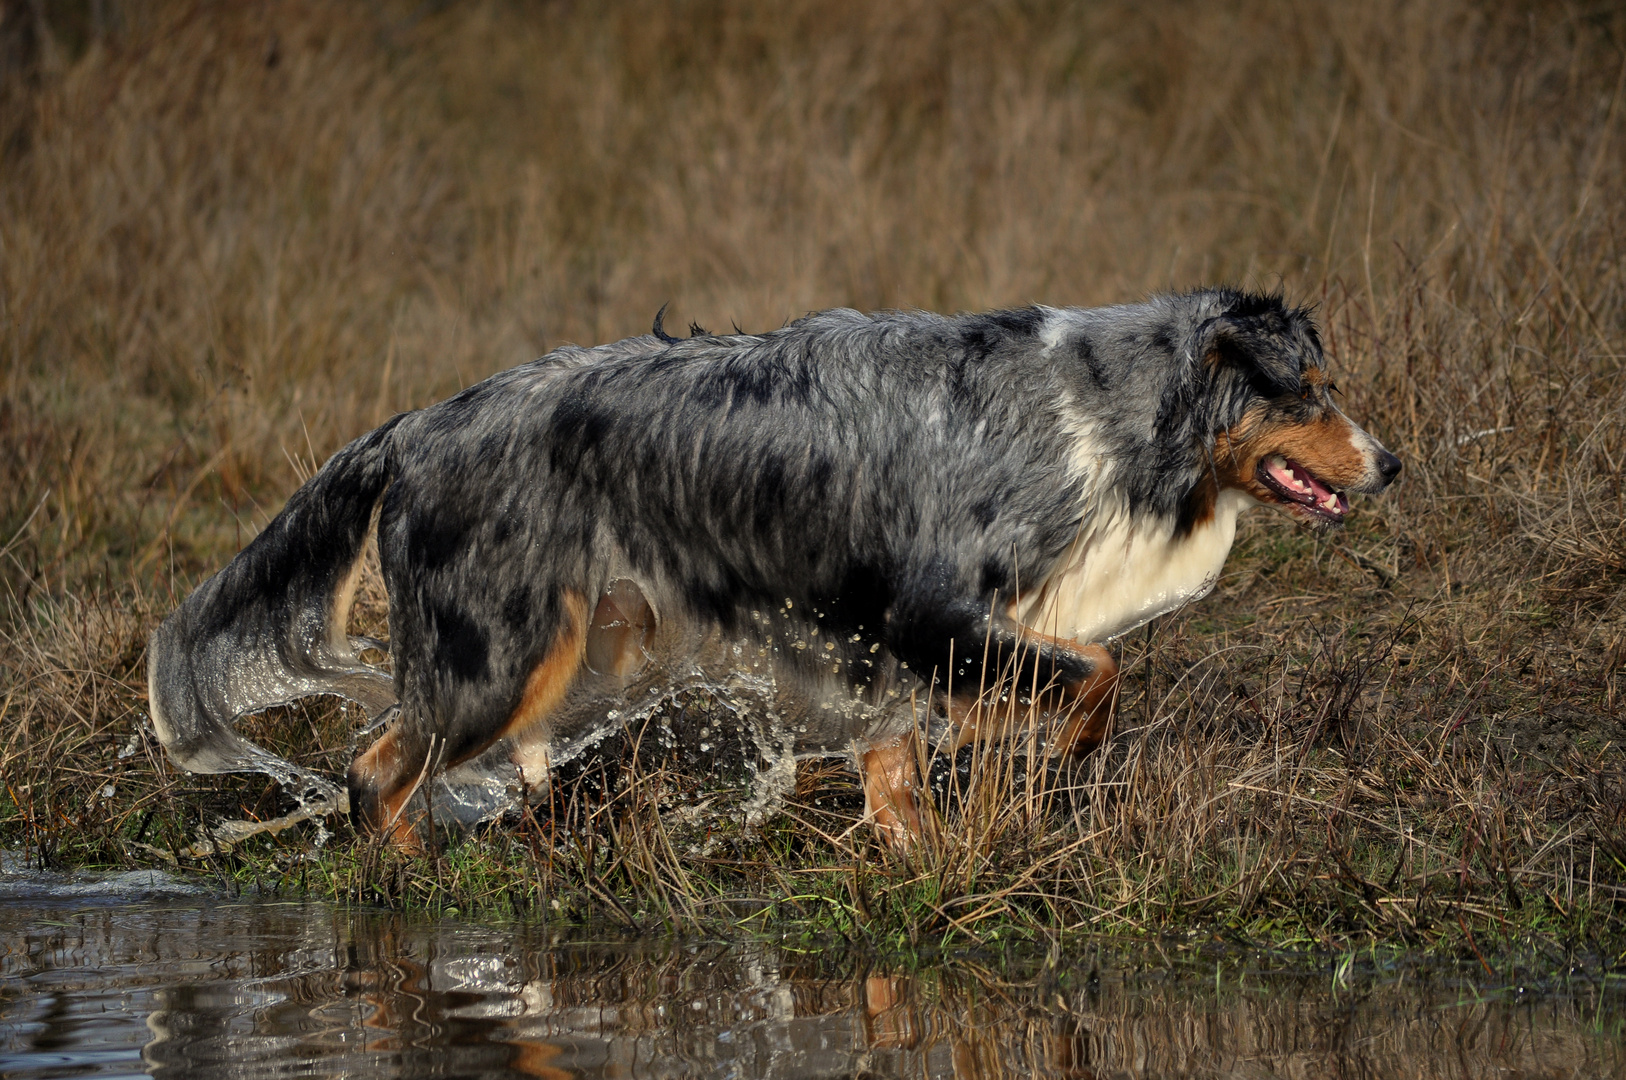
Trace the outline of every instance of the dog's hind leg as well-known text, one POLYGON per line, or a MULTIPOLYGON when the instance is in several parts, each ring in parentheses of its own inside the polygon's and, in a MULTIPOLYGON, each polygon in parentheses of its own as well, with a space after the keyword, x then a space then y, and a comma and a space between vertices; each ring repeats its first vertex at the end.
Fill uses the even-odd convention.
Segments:
POLYGON ((475 757, 506 736, 525 744, 547 741, 536 730, 562 700, 581 667, 589 627, 587 601, 579 591, 563 592, 559 625, 545 649, 510 695, 511 707, 495 716, 483 711, 456 712, 436 724, 429 709, 404 705, 400 716, 382 738, 352 762, 348 779, 352 814, 359 830, 383 833, 399 846, 409 850, 421 847, 416 815, 409 809, 414 796, 439 770, 452 768, 475 757))
POLYGON ((406 813, 411 798, 430 777, 433 733, 425 733, 423 725, 407 715, 398 715, 394 724, 350 765, 347 778, 351 816, 358 830, 370 834, 382 834, 402 850, 419 851, 422 847, 414 818, 406 813))
POLYGON ((865 799, 865 816, 895 851, 905 851, 920 837, 921 821, 916 792, 920 789, 916 735, 913 728, 899 735, 872 744, 860 755, 865 799))

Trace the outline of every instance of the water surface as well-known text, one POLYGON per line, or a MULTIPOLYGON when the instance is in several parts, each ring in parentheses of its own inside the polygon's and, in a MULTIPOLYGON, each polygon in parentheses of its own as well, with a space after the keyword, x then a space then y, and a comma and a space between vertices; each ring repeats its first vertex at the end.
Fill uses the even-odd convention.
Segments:
POLYGON ((0 1076, 22 1078, 140 1075, 219 1077, 343 1076, 394 1077, 1114 1077, 1564 1077, 1626 1075, 1620 1025, 1624 994, 1607 980, 1575 976, 1524 990, 1475 969, 1383 965, 1352 958, 1289 965, 1260 954, 1177 949, 1135 955, 1083 953, 1013 971, 986 958, 905 974, 866 964, 843 949, 693 941, 560 939, 542 928, 421 919, 307 903, 232 900, 146 872, 97 879, 0 873, 0 1076))

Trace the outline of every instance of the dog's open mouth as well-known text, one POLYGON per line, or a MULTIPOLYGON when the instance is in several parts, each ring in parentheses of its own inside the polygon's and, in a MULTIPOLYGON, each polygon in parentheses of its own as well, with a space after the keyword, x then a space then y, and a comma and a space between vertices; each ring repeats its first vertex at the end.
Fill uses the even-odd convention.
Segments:
POLYGON ((1332 489, 1301 464, 1277 453, 1261 460, 1257 470, 1258 477, 1265 485, 1280 495, 1285 501, 1299 505, 1323 520, 1340 522, 1348 512, 1349 504, 1343 494, 1332 489))

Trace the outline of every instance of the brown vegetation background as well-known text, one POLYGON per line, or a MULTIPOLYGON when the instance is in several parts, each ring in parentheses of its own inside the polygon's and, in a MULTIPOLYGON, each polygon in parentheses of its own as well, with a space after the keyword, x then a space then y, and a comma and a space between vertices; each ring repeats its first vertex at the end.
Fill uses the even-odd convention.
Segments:
MULTIPOLYGON (((1407 485, 1381 510, 1417 565, 1498 540, 1520 504, 1499 491, 1567 507, 1566 483, 1618 477, 1617 379, 1622 345, 1622 17, 1611 5, 1242 2, 1228 4, 908 3, 631 3, 309 4, 46 4, 48 35, 31 43, 33 66, 9 63, 0 120, 0 357, 4 458, 0 519, 13 586, 68 588, 133 564, 142 579, 212 567, 273 510, 298 480, 288 455, 321 457, 377 422, 565 342, 594 343, 642 332, 668 300, 673 322, 761 330, 822 307, 976 309, 1033 302, 1093 305, 1224 280, 1319 304, 1349 406, 1408 460, 1407 485), (1471 546, 1424 523, 1423 510, 1474 521, 1471 546)), ((5 7, 7 41, 40 36, 27 3, 5 7)))
MULTIPOLYGON (((1220 281, 1273 290, 1317 307, 1347 410, 1405 459, 1404 481, 1337 537, 1318 541, 1263 512, 1253 515, 1217 595, 1157 629, 1165 657, 1134 683, 1148 718, 1192 662, 1238 645, 1264 652, 1260 667, 1222 674, 1182 708, 1245 718, 1297 700, 1307 747, 1361 708, 1418 730, 1418 767, 1449 761, 1459 735, 1480 733, 1447 795, 1516 837, 1510 806, 1566 839, 1571 883, 1622 841, 1620 666, 1626 650, 1623 355, 1626 351, 1626 15, 1616 3, 1239 0, 1226 3, 646 0, 605 3, 10 3, 0 5, 0 534, 7 641, 0 672, 8 755, 68 715, 127 731, 140 710, 141 652, 153 620, 265 523, 311 465, 374 424, 565 342, 595 343, 647 331, 656 308, 671 301, 668 324, 763 330, 823 307, 973 309, 1023 304, 1096 305, 1220 281), (1498 761, 1511 777, 1501 809, 1483 811, 1471 779, 1498 761)), ((1358 767, 1338 784, 1391 790, 1358 767)))

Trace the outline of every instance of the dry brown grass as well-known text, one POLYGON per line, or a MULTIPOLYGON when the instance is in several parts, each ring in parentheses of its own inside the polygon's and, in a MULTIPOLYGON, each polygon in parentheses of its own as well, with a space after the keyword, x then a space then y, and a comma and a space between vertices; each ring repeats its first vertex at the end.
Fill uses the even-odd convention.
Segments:
MULTIPOLYGON (((1124 644, 1129 677, 1118 736, 1067 831, 1047 816, 985 822, 989 843, 932 848, 944 920, 968 930, 1025 892, 1069 899, 1029 922, 1148 927, 1218 915, 1255 926, 1295 912, 1312 940, 1339 926, 1402 936, 1462 920, 1482 926, 1536 895, 1563 937, 1618 927, 1626 860, 1621 667, 1626 648, 1625 398, 1626 239, 1626 19, 1611 5, 1422 3, 1089 4, 629 3, 611 5, 107 4, 102 26, 70 5, 35 36, 27 3, 0 11, 0 546, 7 605, 0 668, 8 832, 114 859, 153 804, 178 821, 208 801, 142 755, 118 760, 142 713, 141 642, 156 618, 267 519, 309 463, 381 420, 565 341, 597 342, 643 331, 666 300, 679 322, 762 329, 821 306, 960 308, 1116 302, 1156 289, 1231 280, 1317 303, 1346 407, 1406 460, 1405 480, 1338 537, 1318 541, 1262 514, 1248 523, 1216 596, 1124 644), (1030 855, 995 873, 988 851, 1030 855), (104 770, 126 776, 105 799, 104 770)), ((317 708, 268 720, 301 753, 336 753, 332 713, 317 708), (291 733, 302 722, 329 732, 315 749, 291 733)))

